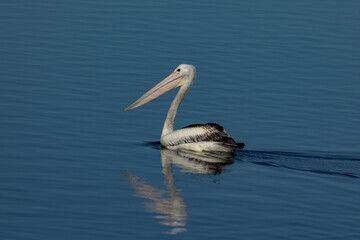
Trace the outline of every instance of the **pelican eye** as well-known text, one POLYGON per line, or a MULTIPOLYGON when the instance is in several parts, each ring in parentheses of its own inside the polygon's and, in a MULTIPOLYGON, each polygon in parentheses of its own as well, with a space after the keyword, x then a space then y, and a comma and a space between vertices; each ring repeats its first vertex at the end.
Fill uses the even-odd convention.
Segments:
POLYGON ((182 70, 180 69, 175 70, 178 72, 179 72, 182 70))

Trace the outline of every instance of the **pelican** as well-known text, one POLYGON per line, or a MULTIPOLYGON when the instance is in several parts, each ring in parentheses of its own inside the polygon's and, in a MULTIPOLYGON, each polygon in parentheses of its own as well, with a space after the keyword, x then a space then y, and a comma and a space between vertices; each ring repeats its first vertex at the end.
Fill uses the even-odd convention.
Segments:
POLYGON ((196 124, 190 125, 174 131, 174 121, 178 108, 195 79, 196 74, 196 70, 193 65, 185 64, 181 64, 167 77, 147 92, 127 108, 123 111, 127 111, 138 107, 151 101, 156 98, 173 89, 180 87, 178 92, 171 104, 164 124, 161 136, 160 143, 162 147, 170 149, 184 149, 198 151, 212 151, 231 152, 238 148, 243 148, 245 143, 236 143, 234 139, 225 131, 223 127, 216 123, 196 124))

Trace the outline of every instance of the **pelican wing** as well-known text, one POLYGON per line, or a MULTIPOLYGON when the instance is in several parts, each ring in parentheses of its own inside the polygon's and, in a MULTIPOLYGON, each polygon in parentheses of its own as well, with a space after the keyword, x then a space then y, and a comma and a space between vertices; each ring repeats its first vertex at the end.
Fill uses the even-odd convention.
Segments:
POLYGON ((204 142, 220 142, 227 145, 242 148, 243 144, 236 143, 224 129, 221 125, 214 123, 207 123, 205 124, 196 124, 190 125, 175 131, 168 136, 164 136, 164 141, 170 146, 174 146, 187 143, 204 142))

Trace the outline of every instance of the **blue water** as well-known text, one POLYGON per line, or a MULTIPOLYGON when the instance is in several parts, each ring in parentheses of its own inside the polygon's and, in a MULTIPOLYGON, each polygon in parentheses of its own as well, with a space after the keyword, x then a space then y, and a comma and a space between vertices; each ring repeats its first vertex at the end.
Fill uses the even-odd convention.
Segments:
POLYGON ((67 1, 55 2, 41 1, 1 1, 0 6, 0 229, 0 239, 168 239, 172 237, 186 239, 360 239, 360 67, 360 1, 261 1, 241 2, 232 0, 220 1, 67 1), (234 156, 205 155, 161 150, 158 144, 163 122, 175 91, 137 109, 124 113, 124 109, 182 63, 194 64, 197 69, 197 79, 180 107, 175 123, 177 128, 196 123, 216 122, 224 126, 233 138, 246 143, 246 149, 236 151, 234 156))

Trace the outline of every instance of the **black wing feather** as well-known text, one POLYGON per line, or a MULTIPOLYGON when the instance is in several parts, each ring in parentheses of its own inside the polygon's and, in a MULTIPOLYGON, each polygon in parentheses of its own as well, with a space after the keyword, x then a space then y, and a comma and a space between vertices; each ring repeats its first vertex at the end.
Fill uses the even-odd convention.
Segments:
MULTIPOLYGON (((185 127, 182 129, 187 128, 199 127, 206 130, 206 134, 199 135, 186 139, 186 144, 187 143, 193 142, 210 141, 220 142, 224 143, 228 145, 235 146, 239 148, 243 148, 245 144, 241 143, 236 143, 234 139, 227 133, 221 125, 214 123, 207 123, 205 124, 193 124, 185 127)), ((178 144, 185 143, 185 142, 180 142, 176 144, 178 144)))

